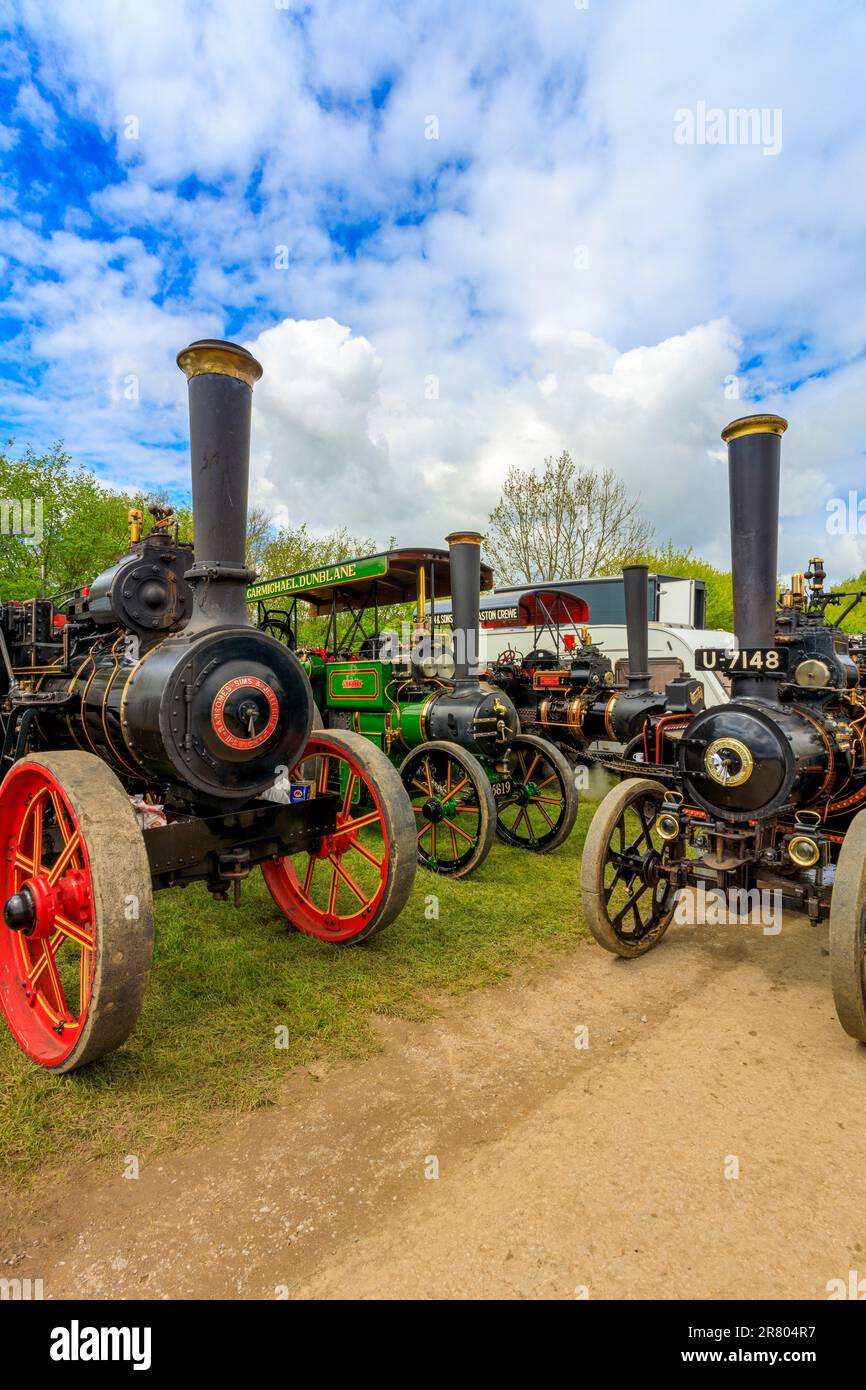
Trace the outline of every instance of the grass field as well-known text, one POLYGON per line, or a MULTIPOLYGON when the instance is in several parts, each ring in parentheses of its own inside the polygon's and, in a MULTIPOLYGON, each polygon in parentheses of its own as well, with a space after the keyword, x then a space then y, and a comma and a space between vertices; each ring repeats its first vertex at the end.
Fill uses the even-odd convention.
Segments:
POLYGON ((584 801, 571 841, 548 857, 495 846, 485 865, 468 880, 454 883, 419 870, 412 899, 399 920, 366 944, 353 948, 327 947, 286 927, 257 871, 245 886, 240 910, 213 900, 203 887, 157 894, 154 968, 144 1010, 134 1035, 117 1054, 66 1078, 46 1074, 22 1056, 3 1026, 0 1030, 0 1170, 6 1180, 28 1181, 45 1168, 71 1168, 95 1162, 118 1173, 129 1152, 151 1159, 168 1148, 199 1140, 223 1115, 274 1104, 284 1077, 299 1063, 366 1055, 377 1048, 369 1017, 375 1013, 416 1019, 430 1014, 437 993, 466 991, 502 978, 512 966, 570 946, 583 931, 579 887, 580 851, 595 802, 584 801), (276 1049, 276 1029, 288 1028, 288 1049, 276 1049), (430 916, 429 894, 438 896, 438 918, 430 916))

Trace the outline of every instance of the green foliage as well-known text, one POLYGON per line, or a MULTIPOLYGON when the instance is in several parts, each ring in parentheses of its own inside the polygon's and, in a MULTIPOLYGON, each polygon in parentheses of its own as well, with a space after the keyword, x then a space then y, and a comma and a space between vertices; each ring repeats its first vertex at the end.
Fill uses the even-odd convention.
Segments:
POLYGON ((279 577, 375 553, 379 548, 373 539, 352 536, 344 526, 319 537, 311 533, 307 524, 303 523, 295 528, 282 528, 274 531, 262 549, 260 564, 260 577, 264 579, 279 577))
POLYGON ((28 447, 20 458, 11 457, 11 440, 0 453, 0 599, 28 599, 40 594, 44 565, 46 594, 53 595, 85 584, 126 550, 128 541, 128 510, 145 505, 143 496, 108 491, 88 470, 74 466, 59 442, 39 457, 28 447))
MULTIPOLYGON (((866 633, 866 598, 863 598, 840 625, 843 631, 859 634, 866 633)), ((841 592, 866 591, 866 570, 858 575, 846 580, 841 584, 832 586, 834 590, 841 592)), ((848 601, 836 607, 829 607, 827 611, 828 620, 833 621, 833 613, 842 613, 848 601)))
MULTIPOLYGON (((261 579, 276 578, 378 553, 383 549, 392 549, 396 541, 392 537, 384 548, 371 538, 354 536, 344 526, 319 536, 311 533, 305 522, 295 528, 282 528, 275 531, 260 546, 257 565, 261 579)), ((307 617, 307 605, 300 602, 299 646, 317 648, 324 644, 327 624, 327 617, 307 617)), ((393 606, 379 609, 380 627, 398 626, 411 616, 411 606, 393 606)), ((338 643, 350 626, 351 618, 347 616, 338 620, 338 643)), ((288 608, 290 599, 269 601, 268 607, 275 609, 288 608)), ((358 646, 357 635, 352 645, 358 646)))
POLYGON ((624 563, 645 563, 651 572, 702 580, 706 588, 706 628, 733 631, 733 609, 732 576, 729 571, 721 571, 694 554, 692 547, 677 549, 669 539, 666 545, 635 555, 631 554, 614 558, 601 572, 610 574, 619 573, 624 563))

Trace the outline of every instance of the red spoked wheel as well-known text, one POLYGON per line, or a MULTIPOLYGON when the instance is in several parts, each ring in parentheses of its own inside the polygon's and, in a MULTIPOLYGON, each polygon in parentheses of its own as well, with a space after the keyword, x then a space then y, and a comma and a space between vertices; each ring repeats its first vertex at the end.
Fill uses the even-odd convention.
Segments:
POLYGON ((366 739, 344 730, 314 730, 292 779, 312 781, 317 792, 334 792, 340 799, 335 833, 324 837, 313 851, 293 854, 261 864, 264 877, 274 901, 294 927, 321 940, 342 945, 357 944, 393 921, 404 908, 413 884, 416 867, 414 818, 398 773, 384 754, 366 739))
POLYGON ((14 765, 0 787, 0 1006, 16 1041, 33 1061, 58 1072, 71 1071, 112 1051, 126 1039, 137 1021, 149 978, 153 939, 151 876, 143 839, 127 794, 111 770, 96 757, 78 751, 28 756, 14 765))

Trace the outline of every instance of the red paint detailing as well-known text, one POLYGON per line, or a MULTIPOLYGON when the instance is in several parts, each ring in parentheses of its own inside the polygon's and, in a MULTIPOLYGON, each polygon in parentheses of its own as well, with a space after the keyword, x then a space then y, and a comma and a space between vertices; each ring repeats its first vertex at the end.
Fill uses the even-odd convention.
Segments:
POLYGON ((78 1040, 89 1009, 96 940, 91 872, 84 839, 71 805, 59 782, 44 768, 23 761, 9 771, 0 794, 0 842, 6 850, 0 862, 0 906, 27 887, 36 906, 36 923, 30 936, 9 930, 0 918, 0 1004, 14 1038, 31 1059, 42 1065, 55 1065, 69 1055, 78 1040), (60 862, 46 832, 49 827, 62 844, 65 866, 59 874, 54 866, 60 862), (62 947, 66 968, 62 980, 54 957, 62 947), (78 965, 70 971, 72 952, 79 951, 78 965), (78 989, 73 993, 68 982, 77 977, 78 989))
POLYGON ((269 739, 277 725, 279 717, 279 706, 276 694, 266 682, 255 676, 239 676, 225 683, 215 697, 211 712, 212 725, 219 739, 228 746, 240 751, 248 751, 258 748, 269 739), (226 702, 231 695, 242 689, 256 690, 265 695, 268 704, 269 719, 265 728, 258 734, 251 738, 242 738, 231 733, 224 722, 224 710, 226 702))

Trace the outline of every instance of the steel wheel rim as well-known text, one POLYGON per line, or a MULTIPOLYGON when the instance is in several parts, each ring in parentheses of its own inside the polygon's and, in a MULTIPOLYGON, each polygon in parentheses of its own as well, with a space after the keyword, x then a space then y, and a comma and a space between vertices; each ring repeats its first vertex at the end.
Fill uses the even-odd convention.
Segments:
POLYGON ((425 867, 437 872, 455 873, 471 860, 477 850, 481 837, 481 804, 470 772, 458 758, 440 749, 426 750, 421 749, 403 770, 403 779, 415 817, 419 859, 425 867), (443 843, 446 850, 451 849, 451 855, 443 858, 438 852, 443 843), (439 807, 441 816, 433 809, 439 807))
POLYGON ((515 746, 514 751, 517 762, 514 772, 515 787, 511 794, 497 802, 499 826, 502 838, 518 847, 541 848, 556 836, 567 813, 568 805, 564 790, 558 796, 554 790, 562 786, 558 773, 553 763, 541 750, 531 746, 523 750, 515 746))
POLYGON ((27 1056, 44 1066, 56 1066, 69 1057, 81 1036, 91 1004, 97 943, 91 869, 83 833, 65 791, 48 770, 32 763, 9 772, 0 795, 0 907, 24 888, 32 894, 36 907, 36 920, 31 934, 12 930, 0 918, 0 1005, 13 1036, 27 1056))
POLYGON ((670 915, 674 890, 659 870, 669 848, 663 841, 658 846, 651 837, 658 804, 644 792, 624 805, 610 834, 600 875, 601 895, 611 929, 623 943, 644 943, 665 926, 670 915), (611 911, 611 900, 619 889, 623 894, 616 910, 611 911), (624 930, 624 923, 630 919, 633 930, 624 930), (642 916, 644 905, 648 907, 647 917, 642 916), (628 823, 629 815, 638 821, 628 823))
POLYGON ((320 794, 333 789, 339 779, 341 799, 335 834, 326 837, 315 851, 265 862, 262 867, 268 886, 280 908, 296 928, 325 941, 343 942, 367 930, 382 900, 388 884, 390 846, 382 807, 374 784, 360 764, 347 752, 312 734, 303 758, 292 774, 292 781, 304 780, 303 767, 315 758, 315 788, 320 794), (353 810, 356 795, 369 804, 353 810), (346 779, 343 787, 340 766, 346 767, 346 779), (376 841, 375 829, 378 825, 381 842, 376 841))

